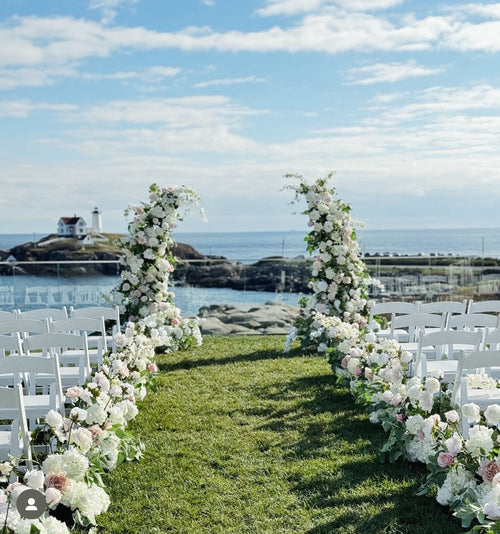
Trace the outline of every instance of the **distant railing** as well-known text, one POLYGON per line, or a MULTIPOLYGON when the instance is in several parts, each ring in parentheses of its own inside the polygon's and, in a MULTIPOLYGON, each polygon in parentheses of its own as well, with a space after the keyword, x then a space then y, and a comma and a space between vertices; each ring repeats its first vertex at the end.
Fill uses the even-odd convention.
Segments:
MULTIPOLYGON (((229 260, 221 258, 207 258, 178 261, 174 275, 176 300, 181 299, 180 309, 194 314, 200 306, 214 303, 263 302, 267 300, 284 299, 290 303, 297 303, 300 296, 309 293, 310 270, 313 258, 293 258, 271 257, 258 260, 229 260)), ((89 260, 83 261, 52 260, 39 262, 19 261, 0 261, 0 310, 22 309, 61 305, 78 307, 92 305, 101 305, 110 301, 112 290, 119 284, 121 265, 118 260, 89 260)), ((414 257, 395 258, 368 256, 365 260, 368 273, 383 284, 383 291, 373 286, 370 294, 374 299, 394 300, 441 300, 498 298, 500 294, 500 266, 493 260, 472 258, 414 257)))

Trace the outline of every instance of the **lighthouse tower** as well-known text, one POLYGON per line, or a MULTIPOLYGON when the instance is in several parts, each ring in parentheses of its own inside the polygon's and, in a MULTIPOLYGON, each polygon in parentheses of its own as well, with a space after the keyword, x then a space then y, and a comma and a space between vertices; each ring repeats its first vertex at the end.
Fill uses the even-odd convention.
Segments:
POLYGON ((92 212, 92 232, 93 234, 97 234, 102 233, 102 225, 101 212, 98 208, 96 206, 92 212))

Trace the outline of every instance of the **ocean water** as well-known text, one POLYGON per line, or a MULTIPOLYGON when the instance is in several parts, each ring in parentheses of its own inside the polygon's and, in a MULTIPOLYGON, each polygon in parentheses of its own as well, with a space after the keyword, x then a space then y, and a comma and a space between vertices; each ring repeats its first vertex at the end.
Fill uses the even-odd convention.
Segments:
MULTIPOLYGON (((500 229, 445 229, 379 230, 357 229, 358 241, 362 253, 369 254, 429 255, 434 254, 500 257, 500 229)), ((292 231, 288 232, 179 233, 175 236, 178 241, 190 244, 201 253, 223 256, 231 260, 237 260, 247 263, 265 257, 278 255, 288 257, 308 255, 304 239, 306 232, 292 231)))
MULTIPOLYGON (((380 230, 358 229, 358 242, 363 253, 374 254, 427 255, 434 254, 500 257, 500 229, 487 228, 485 229, 436 229, 380 230)), ((304 239, 306 231, 277 232, 273 231, 263 232, 175 233, 175 239, 179 242, 187 243, 203 254, 223 256, 233 261, 253 262, 265 257, 274 256, 296 257, 308 255, 304 239)), ((39 239, 45 234, 0 234, 0 249, 9 249, 16 245, 39 239)))

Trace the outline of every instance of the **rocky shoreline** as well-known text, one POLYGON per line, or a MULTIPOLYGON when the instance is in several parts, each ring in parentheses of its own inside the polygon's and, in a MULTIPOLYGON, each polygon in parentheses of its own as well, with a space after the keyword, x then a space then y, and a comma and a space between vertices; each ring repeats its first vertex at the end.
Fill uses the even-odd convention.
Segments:
POLYGON ((278 301, 269 301, 264 306, 244 305, 214 305, 201 307, 198 316, 200 329, 203 335, 285 335, 289 333, 299 312, 299 306, 284 305, 278 301))

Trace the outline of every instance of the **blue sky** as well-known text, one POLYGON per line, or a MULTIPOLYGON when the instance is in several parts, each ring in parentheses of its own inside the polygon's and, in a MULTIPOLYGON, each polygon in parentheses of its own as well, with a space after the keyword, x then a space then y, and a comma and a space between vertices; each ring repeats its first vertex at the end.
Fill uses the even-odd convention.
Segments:
POLYGON ((314 179, 335 171, 332 183, 341 197, 352 205, 354 217, 365 222, 368 229, 399 228, 500 227, 500 3, 412 0, 137 0, 1 0, 0 7, 0 233, 54 232, 59 217, 77 214, 89 220, 93 206, 100 206, 105 231, 126 231, 125 207, 146 199, 149 184, 190 186, 201 195, 208 219, 204 224, 193 211, 180 226, 178 231, 306 230, 304 217, 293 213, 292 193, 281 190, 288 172, 314 179))

